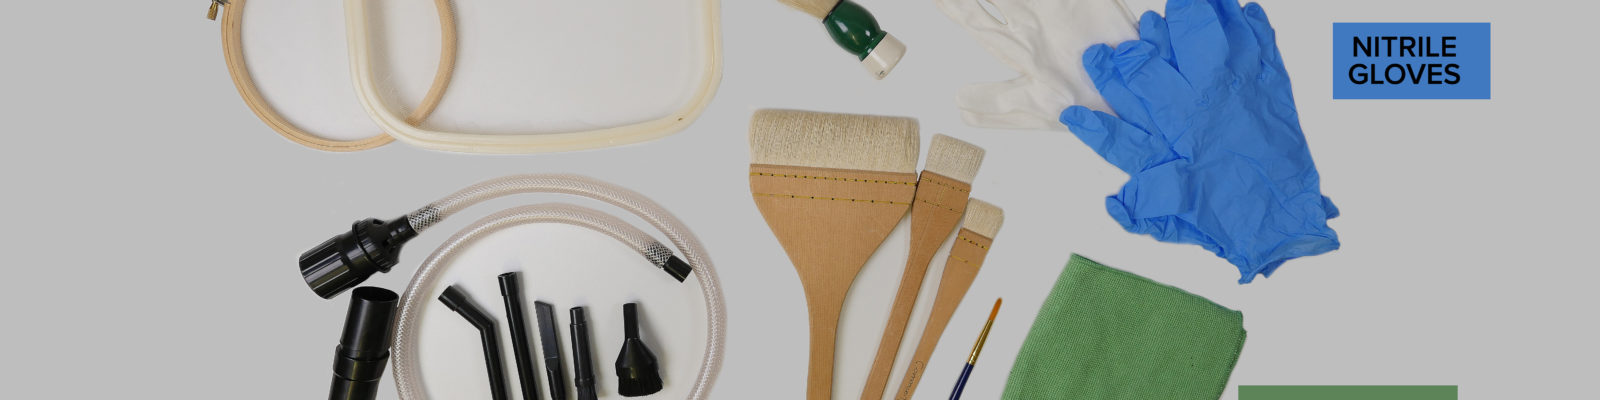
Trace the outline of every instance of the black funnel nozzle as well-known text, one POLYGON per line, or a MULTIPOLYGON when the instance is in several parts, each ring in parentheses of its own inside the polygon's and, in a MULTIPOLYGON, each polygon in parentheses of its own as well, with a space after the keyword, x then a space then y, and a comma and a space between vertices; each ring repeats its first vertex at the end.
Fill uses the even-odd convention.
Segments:
POLYGON ((300 271, 305 281, 316 294, 324 298, 331 298, 346 290, 356 286, 375 273, 389 271, 398 261, 398 254, 405 243, 417 235, 408 220, 402 217, 387 221, 368 219, 355 222, 350 231, 336 236, 303 253, 299 258, 300 271))
POLYGON ((341 337, 337 347, 330 395, 330 399, 367 400, 375 399, 382 375, 388 361, 398 297, 393 291, 375 287, 362 287, 354 290, 341 337))
POLYGON ((615 363, 615 371, 618 377, 618 393, 626 397, 646 396, 660 391, 663 385, 656 358, 640 338, 639 333, 636 303, 624 304, 625 332, 625 343, 615 363))

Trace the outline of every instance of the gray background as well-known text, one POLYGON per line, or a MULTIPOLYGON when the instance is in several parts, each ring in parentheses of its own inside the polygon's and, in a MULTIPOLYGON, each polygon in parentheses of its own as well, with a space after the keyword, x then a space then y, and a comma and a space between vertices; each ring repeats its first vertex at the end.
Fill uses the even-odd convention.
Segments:
MULTIPOLYGON (((734 0, 723 3, 725 67, 721 90, 699 121, 682 133, 651 143, 599 151, 531 156, 479 156, 439 153, 395 145, 357 154, 322 154, 282 140, 241 104, 222 63, 216 24, 200 17, 206 1, 13 2, 0 18, 7 56, 0 93, 10 142, 4 146, 6 227, 2 398, 317 399, 325 394, 330 353, 345 303, 311 297, 290 266, 293 256, 358 217, 395 215, 476 180, 518 172, 576 172, 622 184, 658 200, 697 230, 720 266, 729 304, 729 354, 715 391, 716 398, 801 398, 805 380, 805 311, 796 277, 747 196, 745 124, 757 107, 784 107, 919 117, 926 137, 946 132, 989 149, 975 193, 1005 208, 1009 218, 980 277, 957 314, 918 398, 942 398, 992 298, 1005 295, 1007 303, 968 391, 968 398, 995 397, 1037 307, 1070 252, 1078 252, 1244 311, 1250 336, 1225 398, 1240 384, 1456 384, 1466 399, 1581 398, 1596 375, 1595 244, 1594 91, 1592 2, 1407 1, 1275 2, 1267 4, 1292 75, 1303 122, 1328 193, 1345 213, 1335 221, 1344 249, 1287 264, 1277 276, 1240 287, 1233 267, 1196 247, 1164 244, 1122 232, 1103 212, 1102 199, 1126 178, 1067 133, 983 130, 962 125, 952 95, 965 83, 1007 79, 1013 75, 927 1, 869 1, 885 27, 907 42, 912 52, 887 81, 872 82, 803 15, 768 0, 734 0), (1495 96, 1493 101, 1331 101, 1328 45, 1331 22, 1493 22, 1495 96)), ((414 241, 402 267, 369 283, 395 288, 452 227, 414 241)), ((892 290, 892 280, 868 289, 892 290)), ((500 207, 479 207, 472 218, 500 207)))

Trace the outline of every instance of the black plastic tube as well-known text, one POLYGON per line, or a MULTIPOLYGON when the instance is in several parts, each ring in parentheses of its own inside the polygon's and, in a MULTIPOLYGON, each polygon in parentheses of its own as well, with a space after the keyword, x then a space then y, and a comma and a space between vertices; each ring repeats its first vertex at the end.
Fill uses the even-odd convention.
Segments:
POLYGON ((517 370, 524 399, 529 400, 540 400, 541 396, 537 381, 537 366, 529 338, 529 333, 523 307, 523 297, 519 272, 508 272, 498 276, 499 285, 504 302, 511 335, 510 339, 514 352, 517 370))
POLYGON ((505 379, 504 366, 501 356, 497 325, 494 319, 480 307, 471 300, 470 296, 453 285, 446 288, 438 299, 449 308, 462 316, 480 332, 492 396, 493 400, 509 400, 507 384, 505 379))
POLYGON ((329 398, 335 400, 370 400, 376 398, 379 384, 388 361, 398 297, 393 291, 375 287, 361 287, 353 290, 347 316, 336 352, 329 398))
POLYGON ((590 347, 589 333, 587 327, 585 313, 583 307, 574 307, 570 310, 571 326, 571 339, 574 364, 574 383, 578 400, 596 400, 597 396, 590 347))

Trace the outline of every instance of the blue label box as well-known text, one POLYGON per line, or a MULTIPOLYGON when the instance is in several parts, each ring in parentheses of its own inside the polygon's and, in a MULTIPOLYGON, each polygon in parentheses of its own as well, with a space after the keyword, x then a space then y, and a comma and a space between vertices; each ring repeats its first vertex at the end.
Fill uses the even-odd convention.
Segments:
POLYGON ((1333 98, 1338 99, 1491 99, 1491 43, 1489 23, 1333 23, 1333 98))

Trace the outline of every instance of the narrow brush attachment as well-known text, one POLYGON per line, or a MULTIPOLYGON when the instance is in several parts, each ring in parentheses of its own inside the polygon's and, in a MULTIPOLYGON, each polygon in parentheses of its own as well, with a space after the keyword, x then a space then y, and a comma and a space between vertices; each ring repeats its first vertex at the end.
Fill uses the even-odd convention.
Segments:
POLYGON ((1000 229, 1004 219, 1003 209, 975 198, 969 200, 962 228, 991 239, 995 237, 1000 229))
POLYGON ((828 113, 793 110, 764 109, 758 111, 752 116, 750 132, 751 164, 793 166, 904 173, 915 173, 920 147, 917 121, 910 118, 828 113))
POLYGON ((978 171, 985 154, 985 150, 970 143, 941 134, 936 134, 931 142, 926 165, 924 171, 933 173, 965 183, 972 183, 978 171))
POLYGON ((806 13, 820 20, 826 17, 841 0, 779 0, 779 2, 806 13))

